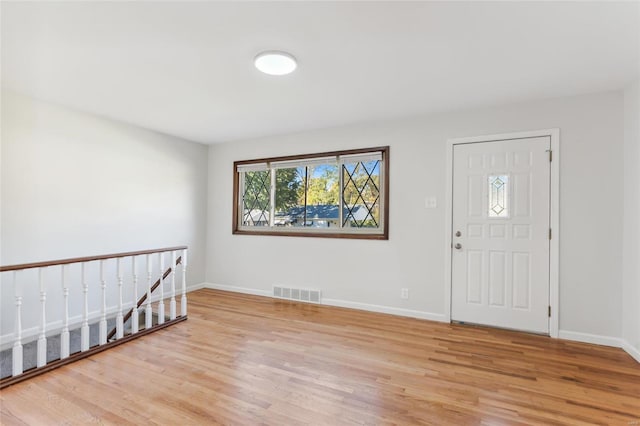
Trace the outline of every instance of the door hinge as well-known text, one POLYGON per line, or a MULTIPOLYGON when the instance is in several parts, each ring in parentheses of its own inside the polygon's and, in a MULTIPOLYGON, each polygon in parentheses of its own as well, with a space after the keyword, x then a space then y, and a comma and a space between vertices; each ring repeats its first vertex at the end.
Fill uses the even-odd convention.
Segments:
POLYGON ((552 162, 552 160, 553 154, 552 156, 553 151, 551 150, 547 150, 547 151, 549 155, 549 162, 552 162))
POLYGON ((549 240, 553 239, 552 238, 552 230, 553 229, 549 228, 549 240))
POLYGON ((548 309, 548 317, 551 317, 551 307, 549 304, 548 309))

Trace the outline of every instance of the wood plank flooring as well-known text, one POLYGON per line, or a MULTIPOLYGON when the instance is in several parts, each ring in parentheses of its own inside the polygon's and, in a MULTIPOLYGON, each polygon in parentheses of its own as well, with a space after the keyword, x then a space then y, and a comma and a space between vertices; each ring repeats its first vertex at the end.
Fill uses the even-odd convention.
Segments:
POLYGON ((297 303, 203 289, 189 294, 189 320, 3 390, 0 395, 2 425, 91 424, 268 424, 272 425, 307 424, 346 425, 358 424, 511 425, 574 425, 587 424, 640 425, 640 365, 622 350, 488 328, 444 324, 360 311, 297 303))

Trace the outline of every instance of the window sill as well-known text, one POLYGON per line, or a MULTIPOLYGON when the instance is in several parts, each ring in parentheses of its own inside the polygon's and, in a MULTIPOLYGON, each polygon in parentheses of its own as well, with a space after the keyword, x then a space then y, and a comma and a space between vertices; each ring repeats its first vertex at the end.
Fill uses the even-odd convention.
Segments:
POLYGON ((300 237, 338 238, 339 239, 355 239, 378 240, 388 240, 388 232, 382 233, 363 233, 331 232, 316 231, 312 232, 301 230, 302 231, 281 230, 264 230, 264 231, 240 229, 233 229, 233 235, 258 235, 262 236, 266 235, 271 236, 300 237))

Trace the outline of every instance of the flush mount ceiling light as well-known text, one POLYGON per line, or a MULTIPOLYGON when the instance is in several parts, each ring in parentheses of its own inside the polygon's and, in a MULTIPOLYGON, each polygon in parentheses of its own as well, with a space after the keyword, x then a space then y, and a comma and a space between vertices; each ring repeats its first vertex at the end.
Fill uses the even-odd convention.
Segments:
POLYGON ((288 53, 280 51, 266 51, 257 55, 254 60, 254 64, 258 70, 266 74, 279 76, 288 74, 294 71, 297 67, 297 63, 295 57, 288 53))

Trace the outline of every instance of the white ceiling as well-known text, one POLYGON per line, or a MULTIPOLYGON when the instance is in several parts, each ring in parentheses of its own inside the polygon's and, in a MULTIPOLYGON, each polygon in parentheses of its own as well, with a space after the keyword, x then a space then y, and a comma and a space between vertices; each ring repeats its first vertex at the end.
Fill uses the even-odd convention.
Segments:
POLYGON ((71 2, 1 3, 2 86, 43 99, 199 142, 214 143, 387 118, 616 89, 638 77, 640 56, 640 2, 623 3, 385 2, 71 2), (255 54, 268 49, 287 50, 300 60, 296 73, 282 78, 260 74, 251 64, 255 54))

